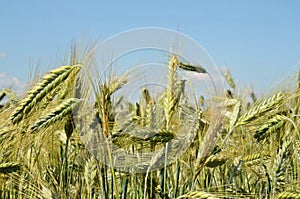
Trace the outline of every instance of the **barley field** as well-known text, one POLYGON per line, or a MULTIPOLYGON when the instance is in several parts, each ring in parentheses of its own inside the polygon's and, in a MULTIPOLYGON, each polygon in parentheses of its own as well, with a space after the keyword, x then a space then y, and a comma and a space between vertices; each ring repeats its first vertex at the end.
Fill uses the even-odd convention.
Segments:
POLYGON ((267 93, 257 98, 254 90, 243 91, 235 82, 230 73, 223 74, 227 84, 223 96, 207 98, 202 96, 196 96, 196 103, 190 103, 184 90, 185 82, 178 79, 177 72, 181 70, 204 74, 208 72, 203 67, 184 62, 174 55, 169 57, 166 90, 157 97, 153 97, 147 88, 143 88, 140 101, 136 104, 115 97, 114 93, 124 86, 128 80, 126 75, 114 76, 112 72, 105 80, 88 85, 89 78, 82 75, 88 65, 93 62, 93 58, 77 54, 74 49, 61 65, 45 74, 36 74, 34 79, 30 82, 27 91, 20 97, 8 88, 0 91, 0 198, 99 198, 103 199, 114 198, 120 199, 131 198, 137 199, 166 198, 300 198, 300 156, 300 135, 299 131, 300 121, 300 74, 294 74, 294 81, 290 81, 287 89, 280 89, 267 93), (75 128, 81 114, 75 114, 87 105, 82 100, 92 92, 96 96, 93 102, 91 114, 92 119, 101 134, 96 144, 105 139, 124 151, 139 153, 151 152, 157 156, 147 165, 135 165, 135 171, 124 168, 111 166, 107 163, 114 161, 109 157, 101 157, 102 153, 96 153, 97 146, 87 146, 82 137, 86 132, 75 128), (163 151, 170 142, 167 153, 175 156, 178 152, 175 138, 183 130, 192 141, 186 151, 170 161, 166 155, 154 151, 163 151), (222 106, 222 110, 211 106, 211 101, 218 101, 222 106), (135 134, 129 133, 132 123, 139 128, 135 134), (130 116, 122 121, 122 112, 130 116), (155 132, 149 130, 153 125, 158 127, 155 132))

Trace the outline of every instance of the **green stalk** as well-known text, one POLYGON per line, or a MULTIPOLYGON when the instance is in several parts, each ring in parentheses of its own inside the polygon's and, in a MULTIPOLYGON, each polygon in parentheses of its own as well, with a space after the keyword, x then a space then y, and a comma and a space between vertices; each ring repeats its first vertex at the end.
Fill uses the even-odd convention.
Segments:
POLYGON ((122 195, 121 199, 126 199, 128 186, 129 180, 127 174, 124 178, 126 179, 123 179, 122 191, 122 195))
POLYGON ((180 170, 180 165, 178 159, 176 162, 176 173, 175 186, 174 193, 174 197, 175 199, 178 195, 178 191, 179 189, 178 188, 179 184, 180 170))

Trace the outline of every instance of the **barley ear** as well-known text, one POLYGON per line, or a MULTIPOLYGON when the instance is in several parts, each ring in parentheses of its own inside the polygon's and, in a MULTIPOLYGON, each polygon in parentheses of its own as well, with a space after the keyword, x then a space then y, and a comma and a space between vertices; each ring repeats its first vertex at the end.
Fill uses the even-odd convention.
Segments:
POLYGON ((175 97, 174 91, 175 85, 177 81, 177 71, 178 59, 176 56, 172 56, 171 60, 169 61, 168 74, 168 80, 166 93, 166 97, 164 101, 164 105, 166 121, 166 129, 168 130, 170 125, 170 121, 173 114, 173 109, 175 101, 176 100, 175 97))
POLYGON ((207 73, 207 72, 202 66, 198 65, 194 65, 181 62, 179 62, 178 67, 184 70, 193 72, 202 73, 207 73))
POLYGON ((202 191, 191 191, 193 192, 189 192, 177 198, 177 199, 186 198, 197 199, 195 198, 208 199, 216 199, 220 198, 210 193, 202 191))
POLYGON ((20 164, 16 163, 9 162, 5 163, 1 163, 0 166, 0 175, 1 173, 3 174, 7 174, 18 171, 19 169, 20 171, 20 164))
POLYGON ((232 89, 235 89, 236 88, 235 83, 233 79, 231 74, 229 73, 231 72, 226 72, 224 75, 224 76, 227 81, 227 82, 232 89))
POLYGON ((40 118, 29 128, 30 132, 33 132, 41 128, 46 127, 52 124, 58 120, 70 114, 72 111, 74 107, 78 102, 78 99, 72 98, 70 98, 57 107, 48 114, 40 118))
POLYGON ((230 116, 229 127, 229 132, 232 132, 236 123, 238 119, 239 114, 240 114, 241 107, 241 103, 239 100, 234 106, 233 110, 230 116))
POLYGON ((291 140, 288 139, 291 139, 287 137, 285 138, 284 138, 282 146, 279 148, 279 152, 277 153, 275 162, 273 170, 274 172, 275 170, 273 178, 274 184, 274 190, 278 190, 281 185, 282 187, 285 183, 285 172, 289 165, 290 159, 293 152, 292 144, 291 140))
POLYGON ((256 119, 266 112, 268 111, 279 107, 283 101, 284 97, 285 97, 283 93, 278 93, 276 94, 270 98, 262 102, 252 106, 249 110, 240 117, 236 125, 236 126, 243 125, 244 125, 256 119))
POLYGON ((21 101, 19 105, 11 116, 10 119, 15 124, 19 122, 24 116, 30 112, 35 105, 39 102, 50 92, 66 80, 71 72, 75 69, 81 66, 82 65, 75 65, 73 66, 62 66, 58 68, 53 70, 48 74, 43 77, 41 82, 40 82, 34 87, 29 91, 28 96, 21 101))
POLYGON ((279 199, 300 199, 300 194, 295 192, 296 193, 290 192, 282 192, 278 194, 277 197, 279 199))
POLYGON ((254 136, 254 138, 258 141, 264 140, 266 138, 273 132, 277 129, 279 129, 284 123, 287 117, 279 115, 275 115, 274 117, 265 122, 265 124, 258 128, 255 133, 254 136))

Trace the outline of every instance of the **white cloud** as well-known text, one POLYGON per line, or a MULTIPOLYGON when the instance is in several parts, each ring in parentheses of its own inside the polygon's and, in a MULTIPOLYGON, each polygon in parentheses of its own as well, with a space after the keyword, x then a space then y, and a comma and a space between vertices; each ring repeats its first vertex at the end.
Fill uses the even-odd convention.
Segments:
POLYGON ((219 67, 219 69, 221 73, 225 73, 230 71, 228 67, 225 65, 223 65, 219 67))
POLYGON ((7 57, 8 55, 6 53, 2 52, 0 52, 0 59, 3 59, 7 57))
POLYGON ((25 87, 25 84, 22 82, 16 77, 12 77, 8 75, 5 73, 0 73, 0 89, 9 88, 13 89, 14 91, 18 92, 22 91, 25 87))

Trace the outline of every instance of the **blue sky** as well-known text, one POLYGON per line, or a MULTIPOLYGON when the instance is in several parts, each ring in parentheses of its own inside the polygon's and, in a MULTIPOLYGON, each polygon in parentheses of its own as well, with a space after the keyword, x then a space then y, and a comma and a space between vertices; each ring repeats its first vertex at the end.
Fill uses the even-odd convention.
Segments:
POLYGON ((186 34, 194 39, 205 48, 219 68, 226 65, 230 70, 235 79, 242 85, 253 85, 254 89, 267 90, 276 82, 289 75, 295 70, 294 66, 300 61, 300 1, 181 1, 120 1, 112 3, 112 1, 36 1, 31 0, 17 1, 1 1, 0 22, 0 88, 14 84, 21 85, 28 80, 29 76, 34 70, 34 66, 40 64, 41 72, 56 67, 50 63, 60 53, 68 49, 73 39, 84 38, 91 40, 98 39, 103 40, 115 34, 132 28, 151 27, 158 27, 174 29, 186 34))

